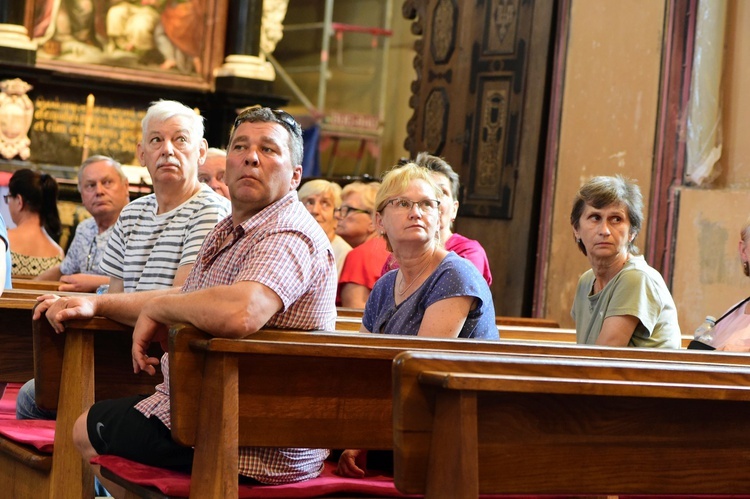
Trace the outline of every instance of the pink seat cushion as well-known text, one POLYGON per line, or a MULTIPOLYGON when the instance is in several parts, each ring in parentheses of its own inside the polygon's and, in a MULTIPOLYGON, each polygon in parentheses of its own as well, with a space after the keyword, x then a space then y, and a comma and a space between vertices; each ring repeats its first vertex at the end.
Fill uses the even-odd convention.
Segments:
POLYGON ((15 442, 32 446, 42 452, 51 453, 53 448, 55 427, 55 421, 27 420, 16 420, 15 415, 17 394, 22 384, 18 383, 8 383, 0 400, 0 435, 15 442))
POLYGON ((41 452, 52 453, 54 440, 55 428, 55 421, 39 420, 0 420, 0 435, 16 442, 33 446, 41 452))
MULTIPOLYGON (((8 383, 5 387, 4 392, 0 389, 0 413, 0 420, 15 419, 16 401, 17 395, 19 390, 22 385, 19 383, 8 383)), ((1 387, 4 383, 0 383, 1 387)))
MULTIPOLYGON (((395 488, 392 478, 384 475, 369 476, 363 479, 352 479, 340 477, 332 473, 337 465, 326 461, 325 468, 320 477, 307 481, 282 485, 252 485, 240 484, 238 498, 288 498, 312 498, 334 494, 346 494, 354 496, 402 497, 423 497, 402 494, 395 488)), ((190 478, 188 474, 145 465, 115 456, 106 455, 94 458, 91 462, 108 469, 126 480, 142 486, 151 486, 170 496, 189 497, 190 478)), ((699 498, 714 499, 737 499, 750 497, 746 495, 680 495, 668 496, 646 495, 620 495, 619 499, 654 499, 660 497, 667 499, 695 499, 699 498)), ((500 498, 505 499, 565 499, 571 496, 543 495, 480 495, 482 499, 500 498)))
MULTIPOLYGON (((239 489, 239 498, 312 498, 335 493, 343 493, 361 495, 375 495, 381 497, 415 497, 402 494, 395 488, 392 477, 380 475, 369 476, 364 479, 353 479, 340 477, 334 474, 335 464, 326 461, 324 472, 317 478, 302 482, 280 485, 256 485, 240 484, 239 489)), ((178 497, 189 497, 190 475, 174 471, 149 466, 111 455, 105 455, 93 458, 92 463, 99 464, 125 479, 138 485, 155 487, 165 494, 178 497)))

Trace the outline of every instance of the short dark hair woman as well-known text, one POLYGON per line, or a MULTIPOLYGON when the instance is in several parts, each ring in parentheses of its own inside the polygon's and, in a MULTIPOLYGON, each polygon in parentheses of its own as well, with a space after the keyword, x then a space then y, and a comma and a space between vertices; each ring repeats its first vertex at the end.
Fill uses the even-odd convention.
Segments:
POLYGON ((662 276, 645 262, 634 242, 642 226, 643 216, 643 202, 640 190, 636 184, 620 176, 599 176, 591 179, 582 186, 576 195, 570 219, 578 247, 589 260, 591 268, 580 277, 571 314, 576 322, 577 343, 618 346, 681 348, 681 337, 675 304, 662 276))

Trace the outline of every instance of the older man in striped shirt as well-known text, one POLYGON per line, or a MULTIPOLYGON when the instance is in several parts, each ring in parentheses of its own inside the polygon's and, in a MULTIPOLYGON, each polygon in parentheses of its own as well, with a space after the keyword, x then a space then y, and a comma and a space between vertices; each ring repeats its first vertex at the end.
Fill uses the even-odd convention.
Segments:
POLYGON ((110 292, 132 292, 182 285, 191 270, 204 239, 217 223, 229 214, 229 201, 198 181, 198 167, 205 161, 208 147, 204 134, 203 118, 179 102, 162 100, 151 104, 142 123, 142 137, 137 146, 137 155, 140 163, 148 169, 153 185, 154 193, 135 200, 124 208, 117 222, 100 265, 101 270, 110 276, 110 292))
MULTIPOLYGON (((176 101, 160 100, 150 106, 142 122, 142 137, 137 146, 137 155, 142 165, 148 168, 155 193, 137 199, 123 208, 108 239, 98 270, 109 277, 109 293, 132 292, 181 286, 192 268, 200 248, 207 235, 219 221, 229 214, 230 206, 228 201, 198 180, 198 166, 205 161, 208 146, 204 136, 203 118, 188 107, 176 101)), ((57 413, 40 409, 35 402, 35 382, 31 379, 19 390, 16 413, 18 419, 55 419, 57 413)))
MULTIPOLYGON (((35 316, 45 313, 55 329, 62 332, 66 320, 103 315, 134 326, 132 356, 135 369, 154 373, 159 359, 148 357, 146 351, 151 342, 166 340, 166 325, 185 321, 215 336, 245 337, 264 327, 304 329, 332 329, 335 324, 336 267, 332 249, 325 233, 298 200, 296 190, 301 178, 302 139, 300 127, 290 115, 282 111, 265 108, 250 108, 240 114, 232 129, 228 151, 226 181, 231 194, 232 214, 216 226, 201 249, 195 264, 180 293, 164 290, 86 298, 75 297, 51 298, 38 307, 35 316)), ((79 418, 74 428, 74 440, 86 460, 103 453, 123 456, 151 465, 185 468, 192 463, 192 449, 179 446, 170 437, 168 353, 163 355, 161 365, 165 380, 152 395, 98 402, 79 418)), ((321 449, 240 448, 240 474, 260 482, 272 484, 305 480, 319 475, 328 450, 321 449)))

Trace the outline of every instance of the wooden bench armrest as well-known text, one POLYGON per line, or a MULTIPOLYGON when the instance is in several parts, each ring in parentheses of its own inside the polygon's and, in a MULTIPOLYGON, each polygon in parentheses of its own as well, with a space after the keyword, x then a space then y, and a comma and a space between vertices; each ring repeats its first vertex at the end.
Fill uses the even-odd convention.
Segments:
POLYGON ((24 289, 44 291, 56 291, 61 283, 58 281, 46 281, 23 278, 13 276, 11 281, 13 289, 24 289))

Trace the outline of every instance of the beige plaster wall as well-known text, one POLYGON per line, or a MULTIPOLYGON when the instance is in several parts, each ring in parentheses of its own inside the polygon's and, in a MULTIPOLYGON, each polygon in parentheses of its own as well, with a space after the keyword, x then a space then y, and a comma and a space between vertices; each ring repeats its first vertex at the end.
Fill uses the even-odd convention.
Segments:
MULTIPOLYGON (((551 224, 551 250, 548 259, 544 315, 557 320, 564 326, 573 327, 573 322, 569 315, 579 275, 590 266, 574 244, 569 216, 573 196, 582 183, 592 176, 622 174, 637 180, 646 199, 649 195, 656 121, 665 8, 665 2, 650 0, 573 0, 570 19, 571 25, 565 73, 557 174, 551 224)), ((643 236, 635 241, 642 247, 643 236)))
POLYGON ((718 161, 723 172, 717 181, 717 186, 735 188, 750 188, 750 134, 748 124, 748 113, 750 109, 750 94, 748 90, 750 83, 750 35, 747 28, 750 24, 750 1, 730 1, 728 6, 723 81, 723 137, 724 145, 722 158, 718 161))
POLYGON ((750 33, 746 28, 750 23, 750 2, 730 0, 728 8, 723 79, 723 152, 719 164, 722 172, 713 185, 705 188, 683 188, 680 193, 678 230, 674 256, 675 270, 673 281, 673 292, 683 333, 691 333, 707 315, 719 316, 733 304, 750 294, 750 283, 742 272, 737 249, 740 231, 750 213, 750 143, 747 124, 750 113, 750 94, 746 91, 750 86, 750 33))
POLYGON ((748 191, 743 189, 704 189, 684 188, 680 190, 678 231, 675 258, 675 268, 672 291, 678 310, 680 325, 684 334, 691 334, 707 315, 721 316, 730 306, 749 294, 748 278, 744 276, 738 254, 739 233, 747 217, 750 197, 748 191))

